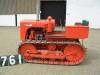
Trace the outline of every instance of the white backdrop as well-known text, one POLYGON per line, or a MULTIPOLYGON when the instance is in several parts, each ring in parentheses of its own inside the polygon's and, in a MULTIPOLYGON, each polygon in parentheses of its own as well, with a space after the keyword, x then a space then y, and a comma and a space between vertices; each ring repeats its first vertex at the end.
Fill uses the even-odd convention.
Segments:
POLYGON ((15 23, 15 15, 0 15, 0 26, 16 26, 15 23))
POLYGON ((67 10, 66 15, 66 25, 69 24, 70 25, 75 23, 76 22, 80 22, 84 19, 89 20, 90 24, 90 27, 93 28, 100 28, 100 0, 67 0, 67 8, 66 12, 67 10))
POLYGON ((17 23, 19 27, 20 25, 20 21, 25 19, 29 19, 36 20, 37 19, 37 15, 35 14, 17 14, 17 23))

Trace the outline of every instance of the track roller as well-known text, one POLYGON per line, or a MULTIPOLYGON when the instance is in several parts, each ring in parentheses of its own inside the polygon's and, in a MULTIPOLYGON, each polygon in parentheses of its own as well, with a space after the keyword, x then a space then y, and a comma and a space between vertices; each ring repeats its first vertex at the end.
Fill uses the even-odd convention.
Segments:
POLYGON ((31 44, 27 44, 29 43, 25 44, 22 44, 19 48, 19 52, 18 50, 19 54, 23 55, 24 59, 30 59, 28 60, 32 59, 30 55, 32 53, 37 53, 37 51, 35 47, 31 44))
POLYGON ((71 44, 67 45, 64 49, 64 53, 65 57, 68 62, 69 65, 73 65, 80 64, 83 60, 85 56, 85 53, 84 48, 79 45, 75 44, 71 44))

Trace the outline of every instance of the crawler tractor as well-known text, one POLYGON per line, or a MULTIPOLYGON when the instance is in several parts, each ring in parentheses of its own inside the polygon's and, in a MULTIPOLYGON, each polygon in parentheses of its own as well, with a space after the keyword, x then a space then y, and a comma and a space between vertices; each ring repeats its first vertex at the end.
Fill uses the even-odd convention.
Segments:
POLYGON ((58 27, 56 24, 54 19, 50 16, 45 20, 24 20, 20 22, 20 38, 22 42, 21 43, 18 50, 19 54, 21 54, 24 58, 26 62, 37 63, 54 64, 72 65, 80 64, 84 59, 85 57, 85 48, 80 41, 80 40, 84 40, 84 39, 88 38, 88 33, 89 29, 88 25, 88 21, 84 21, 81 23, 77 23, 73 26, 68 26, 68 25, 64 27, 58 27))

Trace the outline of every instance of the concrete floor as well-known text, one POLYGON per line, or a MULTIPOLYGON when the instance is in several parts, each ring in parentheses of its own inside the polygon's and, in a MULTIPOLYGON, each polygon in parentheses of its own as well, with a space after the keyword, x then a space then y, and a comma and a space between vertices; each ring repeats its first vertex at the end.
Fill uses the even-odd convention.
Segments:
MULTIPOLYGON (((37 64, 32 64, 28 63, 19 65, 11 66, 4 67, 0 67, 0 75, 100 75, 100 49, 99 51, 100 47, 100 30, 96 30, 92 29, 91 28, 89 37, 84 43, 87 48, 88 48, 86 54, 87 54, 86 57, 85 61, 81 64, 76 66, 69 66, 57 65, 53 65, 37 64)), ((17 51, 18 45, 20 41, 19 39, 19 35, 18 30, 20 30, 16 27, 0 27, 0 56, 3 55, 13 55, 17 53, 17 51)))

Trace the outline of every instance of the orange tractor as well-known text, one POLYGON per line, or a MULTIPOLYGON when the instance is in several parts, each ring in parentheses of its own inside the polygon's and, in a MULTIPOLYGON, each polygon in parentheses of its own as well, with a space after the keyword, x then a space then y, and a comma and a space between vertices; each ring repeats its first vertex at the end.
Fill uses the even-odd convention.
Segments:
POLYGON ((57 27, 54 19, 50 16, 45 20, 35 20, 37 21, 31 20, 25 20, 21 21, 20 26, 20 37, 22 41, 21 45, 20 45, 18 50, 19 54, 21 54, 24 58, 26 62, 37 63, 55 64, 72 65, 80 64, 84 59, 85 57, 85 49, 83 45, 81 44, 80 39, 84 40, 84 39, 88 38, 89 27, 88 26, 89 22, 87 21, 82 22, 84 23, 77 23, 73 26, 67 26, 60 28, 62 27, 57 27))

